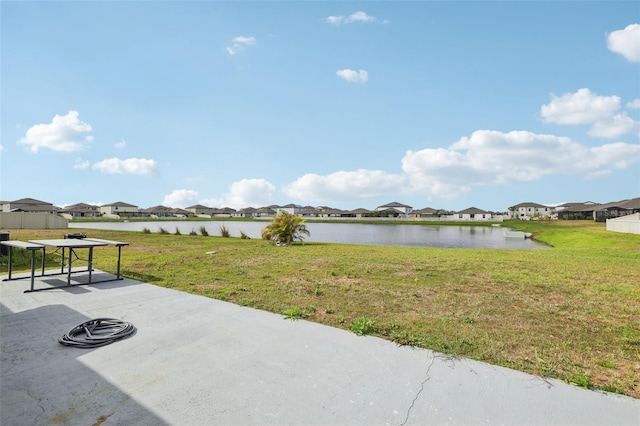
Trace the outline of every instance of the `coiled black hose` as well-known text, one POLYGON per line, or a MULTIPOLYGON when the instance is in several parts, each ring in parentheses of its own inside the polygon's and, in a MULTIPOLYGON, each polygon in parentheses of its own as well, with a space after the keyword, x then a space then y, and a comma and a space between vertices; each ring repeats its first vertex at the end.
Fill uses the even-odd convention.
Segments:
POLYGON ((58 339, 60 343, 66 346, 71 346, 81 348, 94 348, 106 345, 118 340, 132 335, 137 329, 131 323, 116 319, 110 318, 97 318, 81 323, 74 327, 68 332, 58 339))

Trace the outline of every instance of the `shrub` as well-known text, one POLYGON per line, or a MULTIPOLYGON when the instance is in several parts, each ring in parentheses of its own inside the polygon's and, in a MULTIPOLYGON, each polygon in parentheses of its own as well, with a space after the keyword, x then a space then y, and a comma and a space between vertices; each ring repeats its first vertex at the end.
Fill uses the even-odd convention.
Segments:
POLYGON ((222 237, 230 237, 230 233, 229 229, 224 225, 222 225, 218 228, 220 229, 220 233, 222 237))
POLYGON ((201 226, 200 229, 200 234, 203 236, 207 236, 209 235, 207 230, 205 226, 201 226))
POLYGON ((293 307, 293 308, 286 309, 283 313, 285 319, 293 319, 291 320, 301 319, 306 317, 306 314, 301 309, 297 307, 293 307))
POLYGON ((367 318, 363 316, 357 319, 351 323, 350 328, 351 331, 358 335, 365 335, 373 333, 375 329, 376 322, 372 319, 367 318))
POLYGON ((303 242, 305 236, 309 236, 310 233, 306 226, 302 217, 297 215, 291 214, 285 211, 279 211, 273 219, 272 223, 262 230, 262 238, 274 240, 278 243, 287 245, 293 243, 295 239, 303 242))

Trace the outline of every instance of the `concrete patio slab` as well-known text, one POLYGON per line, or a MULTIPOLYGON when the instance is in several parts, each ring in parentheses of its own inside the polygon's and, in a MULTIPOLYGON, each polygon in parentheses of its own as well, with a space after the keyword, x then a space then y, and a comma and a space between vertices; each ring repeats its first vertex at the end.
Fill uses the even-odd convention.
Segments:
MULTIPOLYGON (((0 421, 2 425, 306 425, 423 425, 431 424, 640 425, 640 400, 615 394, 585 390, 570 385, 471 360, 454 358, 426 350, 397 346, 391 342, 309 322, 285 320, 282 316, 127 279, 119 281, 23 294, 29 280, 0 283, 0 338, 1 344, 0 421), (137 330, 133 336, 99 348, 81 349, 59 345, 58 338, 75 326, 92 318, 116 318, 133 323, 137 330)), ((37 287, 57 284, 50 278, 40 278, 37 287)))

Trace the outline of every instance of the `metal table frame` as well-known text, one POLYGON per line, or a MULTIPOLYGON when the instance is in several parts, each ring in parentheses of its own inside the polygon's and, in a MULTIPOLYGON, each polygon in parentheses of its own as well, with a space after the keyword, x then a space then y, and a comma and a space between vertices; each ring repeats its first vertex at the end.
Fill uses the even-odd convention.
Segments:
POLYGON ((31 273, 30 280, 31 278, 30 287, 32 292, 34 289, 35 271, 36 257, 35 252, 38 250, 42 250, 41 275, 45 275, 45 261, 46 247, 42 245, 25 242, 12 240, 14 241, 2 241, 1 244, 8 247, 8 277, 2 281, 8 281, 14 279, 23 279, 21 278, 12 278, 12 251, 14 247, 31 251, 31 273))
POLYGON ((17 278, 11 278, 12 265, 11 262, 11 247, 16 247, 32 251, 31 274, 30 276, 31 282, 30 290, 24 292, 29 292, 47 290, 82 285, 88 285, 103 282, 119 280, 123 279, 120 272, 121 264, 121 248, 129 244, 128 243, 94 238, 84 238, 78 239, 70 238, 68 239, 58 239, 30 240, 29 242, 15 241, 3 241, 0 243, 10 247, 9 256, 8 277, 2 281, 22 279, 27 277, 17 278), (115 279, 110 279, 94 281, 92 276, 93 266, 93 248, 102 246, 115 246, 118 250, 117 270, 115 279), (35 267, 35 250, 43 250, 42 267, 42 271, 40 276, 51 275, 61 275, 66 273, 67 277, 67 282, 65 286, 61 286, 35 289, 34 284, 36 274, 35 267), (88 282, 75 284, 71 284, 71 274, 75 272, 84 272, 85 270, 79 270, 73 271, 73 256, 78 257, 76 253, 76 249, 88 249, 87 270, 89 277, 88 282), (62 256, 60 272, 45 274, 44 265, 44 256, 46 252, 46 247, 56 248, 57 250, 62 249, 62 256), (68 270, 65 273, 65 264, 68 270), (69 257, 65 257, 67 253, 69 257))

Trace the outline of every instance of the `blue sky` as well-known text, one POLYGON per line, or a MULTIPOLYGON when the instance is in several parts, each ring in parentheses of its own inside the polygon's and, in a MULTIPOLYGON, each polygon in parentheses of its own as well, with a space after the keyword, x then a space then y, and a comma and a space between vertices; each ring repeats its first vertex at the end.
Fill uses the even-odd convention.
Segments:
POLYGON ((584 201, 607 202, 640 196, 640 7, 637 1, 465 1, 355 2, 257 1, 21 2, 1 1, 1 84, 0 199, 8 202, 28 196, 61 206, 83 202, 98 205, 121 201, 144 208, 160 205, 183 208, 195 204, 235 208, 289 204, 371 209, 394 200, 413 206, 460 210, 471 206, 500 212, 524 200, 547 204, 584 201))

